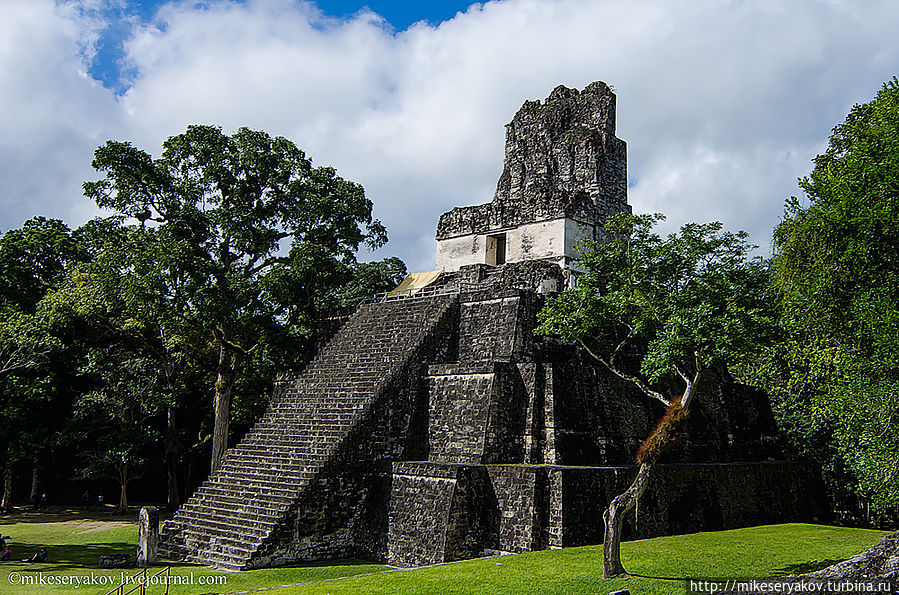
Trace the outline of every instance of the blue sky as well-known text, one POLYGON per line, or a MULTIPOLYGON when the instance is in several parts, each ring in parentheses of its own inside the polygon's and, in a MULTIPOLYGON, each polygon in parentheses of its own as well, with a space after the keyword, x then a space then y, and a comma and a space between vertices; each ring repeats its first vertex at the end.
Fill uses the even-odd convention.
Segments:
POLYGON ((360 2, 341 0, 317 1, 316 3, 323 11, 334 16, 343 17, 349 16, 366 6, 383 17, 398 30, 402 30, 417 21, 425 20, 432 24, 436 24, 454 17, 459 11, 463 11, 473 2, 445 0, 425 0, 404 2, 381 0, 360 3, 360 2))
POLYGON ((617 135, 628 143, 629 202, 637 213, 662 212, 668 216, 663 232, 690 221, 722 221, 729 229, 745 229, 765 254, 788 197, 801 194, 797 184, 853 104, 870 100, 885 81, 899 73, 899 3, 894 0, 730 0, 491 0, 475 4, 441 1, 366 3, 381 19, 355 2, 310 3, 304 0, 179 1, 91 0, 0 0, 0 231, 19 227, 32 216, 58 217, 74 227, 101 213, 82 193, 82 182, 99 177, 90 165, 94 149, 109 139, 129 141, 157 156, 163 141, 194 123, 220 125, 227 133, 244 126, 291 138, 318 165, 332 165, 342 176, 362 184, 391 240, 377 252, 358 255, 365 260, 397 255, 418 271, 434 268, 436 220, 451 207, 489 202, 502 168, 505 125, 524 101, 544 99, 559 84, 580 89, 598 79, 613 85, 617 94, 617 135))
MULTIPOLYGON (((120 62, 124 55, 123 42, 129 37, 136 22, 151 23, 159 8, 171 0, 122 0, 117 4, 110 5, 100 10, 107 22, 106 26, 99 34, 96 56, 91 62, 88 72, 107 87, 121 93, 127 88, 127 81, 123 80, 120 62)), ((377 0, 362 3, 352 0, 319 0, 313 3, 326 15, 347 20, 364 8, 371 10, 386 20, 394 31, 399 32, 420 21, 435 25, 452 18, 473 3, 465 0, 427 0, 403 2, 399 1, 377 0)), ((204 2, 195 2, 199 7, 204 2)), ((231 0, 235 2, 242 2, 245 0, 231 0)))

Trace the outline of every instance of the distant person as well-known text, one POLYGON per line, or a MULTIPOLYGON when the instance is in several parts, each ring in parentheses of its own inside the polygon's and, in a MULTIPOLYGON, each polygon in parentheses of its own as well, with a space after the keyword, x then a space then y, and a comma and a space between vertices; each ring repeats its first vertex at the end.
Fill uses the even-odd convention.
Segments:
POLYGON ((39 498, 39 508, 42 509, 46 509, 48 504, 48 500, 46 492, 42 492, 39 498))
POLYGON ((97 500, 97 502, 98 506, 102 509, 104 504, 104 496, 102 492, 98 495, 97 500))
POLYGON ((11 559, 11 550, 9 546, 8 545, 4 547, 3 546, 2 553, 0 553, 0 561, 10 561, 11 559))
POLYGON ((81 509, 89 509, 90 505, 90 495, 88 490, 85 490, 81 497, 81 509))
POLYGON ((47 554, 46 547, 42 547, 40 551, 34 555, 29 559, 21 560, 24 562, 34 563, 39 562, 43 563, 47 561, 47 554))

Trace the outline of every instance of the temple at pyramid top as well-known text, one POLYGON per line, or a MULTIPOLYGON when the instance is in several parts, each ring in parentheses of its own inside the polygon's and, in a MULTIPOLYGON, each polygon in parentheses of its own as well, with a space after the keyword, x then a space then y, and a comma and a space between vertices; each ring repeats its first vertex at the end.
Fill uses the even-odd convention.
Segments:
POLYGON ((441 216, 438 224, 436 268, 452 272, 465 265, 480 264, 496 265, 531 260, 545 260, 559 264, 564 269, 576 269, 576 245, 583 239, 601 239, 603 221, 611 214, 630 210, 627 200, 626 143, 615 136, 615 95, 607 84, 595 81, 581 91, 558 85, 545 101, 526 101, 506 127, 505 161, 492 203, 455 208, 441 216))

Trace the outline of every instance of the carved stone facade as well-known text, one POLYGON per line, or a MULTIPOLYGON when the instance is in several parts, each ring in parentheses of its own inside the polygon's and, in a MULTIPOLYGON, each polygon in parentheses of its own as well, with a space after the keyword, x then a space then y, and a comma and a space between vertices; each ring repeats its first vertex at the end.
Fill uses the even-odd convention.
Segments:
POLYGON ((577 259, 577 242, 602 238, 602 222, 611 214, 630 211, 627 200, 626 143, 615 136, 615 95, 606 83, 594 82, 581 91, 558 86, 544 102, 527 100, 507 126, 504 167, 492 202, 476 206, 455 208, 441 216, 437 231, 437 268, 454 272, 462 266, 481 263, 491 265, 540 259, 548 260, 567 270, 577 259))

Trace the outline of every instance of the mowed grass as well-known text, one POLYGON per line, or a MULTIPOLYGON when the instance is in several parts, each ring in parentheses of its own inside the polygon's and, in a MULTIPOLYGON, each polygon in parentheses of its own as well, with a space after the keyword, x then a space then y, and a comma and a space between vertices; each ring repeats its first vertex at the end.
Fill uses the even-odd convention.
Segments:
MULTIPOLYGON (((120 584, 122 578, 135 574, 138 569, 106 570, 97 567, 100 554, 127 553, 134 560, 137 538, 136 521, 108 520, 103 514, 92 518, 64 519, 66 515, 47 515, 48 521, 42 522, 39 515, 31 515, 27 521, 0 521, 0 531, 10 539, 13 561, 0 563, 0 594, 11 593, 26 595, 53 593, 68 593, 72 595, 89 595, 106 593, 120 584), (20 561, 39 551, 41 546, 46 546, 49 554, 48 563, 24 563, 20 561)), ((200 566, 173 563, 171 573, 174 578, 169 592, 175 595, 196 595, 208 593, 231 593, 281 585, 313 582, 354 575, 389 570, 388 566, 366 562, 344 561, 289 568, 259 570, 236 573, 224 573, 200 566)), ((147 594, 162 593, 162 587, 149 588, 147 594)), ((162 567, 153 567, 149 573, 157 572, 162 567)))
POLYGON ((616 579, 601 579, 601 546, 571 548, 468 561, 408 571, 399 571, 314 585, 269 591, 273 595, 335 593, 522 593, 602 594, 627 588, 632 594, 685 594, 687 580, 758 578, 816 570, 852 556, 877 543, 888 532, 801 524, 785 524, 660 538, 622 543, 622 561, 632 576, 616 579))
MULTIPOLYGON (((887 532, 801 524, 785 524, 662 538, 622 543, 622 559, 631 576, 611 580, 601 579, 601 546, 573 548, 459 562, 414 570, 397 570, 381 565, 353 561, 233 573, 222 573, 198 566, 172 565, 172 575, 182 582, 169 588, 172 594, 232 593, 274 587, 263 592, 277 595, 316 593, 602 593, 628 588, 632 594, 684 594, 686 580, 756 578, 815 570, 851 556, 875 544, 887 532)), ((45 564, 0 562, 0 593, 33 594, 53 593, 104 594, 118 584, 123 571, 97 569, 96 564, 100 553, 133 553, 138 530, 134 524, 98 519, 85 519, 45 522, 35 518, 25 522, 0 522, 3 535, 12 535, 14 560, 28 557, 46 544, 51 560, 45 564), (80 576, 82 582, 92 579, 113 582, 105 585, 75 584, 80 576)), ((148 589, 149 594, 163 592, 160 587, 148 589)), ((134 573, 134 569, 126 569, 125 577, 134 573)))

